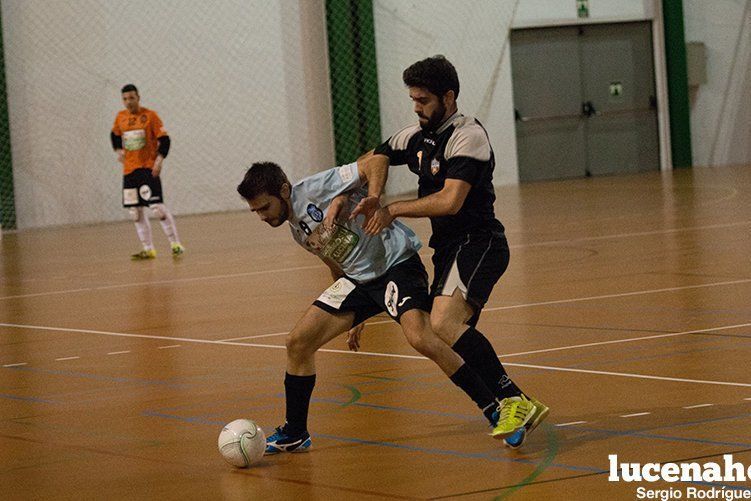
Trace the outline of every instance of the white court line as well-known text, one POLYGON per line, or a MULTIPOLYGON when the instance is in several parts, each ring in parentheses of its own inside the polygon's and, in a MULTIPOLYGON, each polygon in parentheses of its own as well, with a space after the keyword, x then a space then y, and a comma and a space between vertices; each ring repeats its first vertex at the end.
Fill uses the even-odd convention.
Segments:
POLYGON ((722 228, 747 225, 751 224, 751 221, 737 222, 713 225, 679 228, 673 229, 626 233, 589 237, 576 238, 567 240, 557 240, 534 243, 521 244, 509 246, 510 248, 544 246, 562 244, 567 244, 581 242, 605 240, 623 238, 630 238, 638 236, 645 236, 693 231, 697 231, 709 229, 722 228))
MULTIPOLYGON (((272 333, 270 334, 256 335, 240 337, 223 339, 220 341, 237 341, 247 339, 253 339, 270 337, 281 336, 285 335, 289 333, 289 331, 285 331, 283 332, 272 333)), ((368 325, 370 324, 365 324, 368 325)))
POLYGON ((706 380, 700 380, 649 375, 590 370, 560 367, 544 366, 528 364, 514 363, 506 363, 505 366, 512 366, 557 371, 582 373, 623 377, 658 380, 678 382, 719 385, 746 387, 751 387, 751 383, 726 382, 722 381, 706 380))
POLYGON ((316 265, 268 270, 263 270, 230 274, 214 275, 188 278, 154 281, 92 287, 73 289, 9 296, 0 296, 0 300, 25 298, 64 294, 71 293, 106 290, 133 287, 148 285, 160 285, 176 283, 181 283, 228 278, 233 278, 265 274, 298 271, 310 269, 324 268, 326 266, 316 265))
POLYGON ((744 400, 749 401, 751 401, 751 398, 744 398, 744 400))
POLYGON ((173 344, 175 345, 171 345, 161 346, 157 347, 157 349, 168 349, 182 346, 179 344, 173 344))
POLYGON ((70 356, 72 357, 68 357, 56 358, 55 361, 63 361, 79 359, 81 357, 77 356, 70 356))
POLYGON ((678 287, 636 291, 623 293, 610 294, 569 299, 556 300, 522 304, 487 308, 483 308, 483 312, 490 311, 496 311, 536 306, 540 306, 578 302, 602 299, 617 298, 638 295, 661 293, 718 286, 729 285, 733 285, 751 282, 751 278, 738 280, 678 287))
POLYGON ((126 354, 131 352, 130 350, 126 350, 124 351, 119 351, 111 352, 107 353, 107 355, 111 355, 126 354))
MULTIPOLYGON (((751 322, 744 324, 740 324, 688 331, 630 338, 625 338, 613 340, 572 345, 513 353, 500 355, 499 358, 504 358, 525 355, 558 351, 604 345, 638 341, 680 336, 699 333, 733 329, 745 327, 751 327, 751 322)), ((245 339, 249 339, 279 336, 288 334, 288 331, 276 333, 225 339, 220 341, 236 341, 245 339)), ((395 322, 392 320, 371 322, 364 324, 367 326, 395 322)))
POLYGON ((630 338, 626 338, 614 340, 581 344, 565 346, 553 348, 534 350, 522 352, 500 355, 499 358, 558 351, 586 347, 620 343, 671 337, 700 333, 725 330, 751 326, 751 322, 745 324, 741 324, 703 329, 680 332, 630 338))
POLYGON ((700 404, 696 405, 688 406, 683 407, 683 409, 693 409, 707 407, 715 405, 711 403, 707 403, 709 404, 700 404))
POLYGON ((13 364, 6 364, 2 366, 8 368, 13 367, 24 366, 28 364, 26 363, 15 363, 13 364))
MULTIPOLYGON (((8 296, 0 296, 0 300, 26 298, 82 292, 133 287, 148 285, 165 284, 239 277, 313 269, 325 268, 325 265, 311 265, 302 267, 284 268, 238 273, 189 278, 125 284, 72 289, 8 296)), ((575 243, 580 242, 612 239, 629 238, 636 236, 642 236, 704 230, 708 229, 747 225, 751 223, 751 221, 743 221, 739 222, 661 230, 646 232, 627 233, 580 238, 565 240, 556 240, 525 244, 511 245, 510 248, 520 248, 575 243)), ((492 311, 498 308, 487 309, 483 311, 492 311)), ((522 307, 520 305, 511 307, 522 307)))
POLYGON ((643 412, 639 413, 636 413, 624 415, 622 415, 619 417, 626 418, 635 417, 648 415, 652 413, 649 412, 643 412))
POLYGON ((574 425, 585 424, 588 422, 584 421, 576 421, 572 422, 555 424, 554 426, 559 427, 572 426, 574 425))
MULTIPOLYGON (((122 333, 79 329, 0 323, 0 327, 9 327, 23 329, 83 333, 122 337, 179 341, 191 343, 281 349, 286 349, 285 345, 269 345, 250 343, 184 338, 139 334, 122 333)), ((751 387, 749 383, 728 382, 708 380, 698 380, 648 375, 600 371, 560 367, 555 367, 516 363, 505 363, 509 366, 547 370, 612 376, 678 382, 746 387, 751 387)), ((319 352, 346 354, 387 358, 396 358, 420 360, 429 360, 424 356, 368 352, 361 351, 357 352, 346 350, 320 349, 319 352)), ((17 365, 27 365, 23 363, 17 365)))

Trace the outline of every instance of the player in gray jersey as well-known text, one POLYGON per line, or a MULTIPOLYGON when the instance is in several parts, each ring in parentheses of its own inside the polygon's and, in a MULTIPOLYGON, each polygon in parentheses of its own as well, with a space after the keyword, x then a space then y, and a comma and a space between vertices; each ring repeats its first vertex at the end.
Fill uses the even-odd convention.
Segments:
POLYGON ((410 344, 420 353, 434 361, 478 406, 491 423, 498 404, 492 392, 474 371, 431 330, 429 317, 430 301, 426 271, 417 253, 421 245, 413 230, 397 222, 376 235, 367 235, 362 227, 362 217, 350 219, 351 212, 366 193, 364 185, 369 180, 367 166, 354 163, 317 173, 292 185, 279 165, 269 162, 252 164, 237 189, 252 211, 273 228, 287 222, 296 242, 323 260, 331 270, 336 281, 318 297, 286 337, 287 361, 285 378, 286 422, 267 438, 266 454, 304 451, 311 447, 311 439, 307 427, 309 403, 315 383, 315 352, 326 343, 376 314, 386 312, 399 323, 410 344))

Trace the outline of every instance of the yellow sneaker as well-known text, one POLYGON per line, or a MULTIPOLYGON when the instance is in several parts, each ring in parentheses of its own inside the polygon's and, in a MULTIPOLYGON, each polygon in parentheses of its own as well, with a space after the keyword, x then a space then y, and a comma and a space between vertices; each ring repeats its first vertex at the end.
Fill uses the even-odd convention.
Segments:
POLYGON ((504 439, 504 444, 512 449, 516 449, 522 446, 525 441, 527 436, 547 417, 550 409, 538 400, 533 397, 530 397, 531 402, 535 405, 536 410, 531 419, 527 422, 525 426, 521 428, 511 435, 504 439))
POLYGON ((536 410, 535 405, 523 395, 508 397, 500 401, 498 409, 499 417, 498 421, 491 434, 492 437, 499 440, 507 437, 524 427, 533 416, 536 410))
POLYGON ((179 243, 172 243, 171 246, 172 258, 176 258, 180 256, 185 252, 185 248, 179 243))
POLYGON ((135 254, 131 255, 131 260, 138 261, 143 260, 147 260, 156 258, 156 252, 153 248, 149 250, 143 250, 135 254))

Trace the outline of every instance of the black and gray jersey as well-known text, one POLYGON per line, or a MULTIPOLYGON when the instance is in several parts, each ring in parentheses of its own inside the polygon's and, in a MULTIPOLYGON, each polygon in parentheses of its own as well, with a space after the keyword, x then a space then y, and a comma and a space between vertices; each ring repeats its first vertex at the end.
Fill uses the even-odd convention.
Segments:
POLYGON ((375 149, 375 153, 388 155, 391 165, 407 165, 411 171, 419 176, 418 197, 424 197, 443 190, 446 179, 459 179, 470 184, 471 188, 460 210, 454 215, 431 217, 432 234, 429 245, 434 248, 452 244, 455 240, 465 238, 469 232, 488 232, 503 235, 504 227, 495 217, 493 205, 495 196, 492 180, 495 163, 494 155, 487 133, 478 120, 456 113, 434 132, 423 131, 419 124, 405 127, 375 149))

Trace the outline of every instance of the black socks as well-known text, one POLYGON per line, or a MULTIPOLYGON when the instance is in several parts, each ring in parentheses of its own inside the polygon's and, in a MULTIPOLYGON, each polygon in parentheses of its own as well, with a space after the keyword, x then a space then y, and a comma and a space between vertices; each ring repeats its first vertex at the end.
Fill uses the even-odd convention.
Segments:
POLYGON ((286 404, 286 421, 285 432, 292 434, 297 434, 307 431, 307 420, 310 400, 315 383, 316 375, 304 376, 298 376, 285 373, 285 380, 284 380, 286 404))
POLYGON ((499 400, 508 397, 521 395, 523 393, 508 376, 497 356, 492 346, 485 336, 473 327, 469 327, 452 346, 453 350, 463 358, 466 363, 475 371, 487 386, 499 400))

